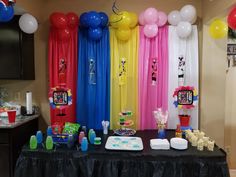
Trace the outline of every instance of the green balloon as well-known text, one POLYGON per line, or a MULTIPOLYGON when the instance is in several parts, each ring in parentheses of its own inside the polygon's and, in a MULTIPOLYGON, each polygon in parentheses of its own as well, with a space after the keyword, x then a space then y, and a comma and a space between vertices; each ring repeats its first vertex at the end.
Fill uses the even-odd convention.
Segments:
POLYGON ((46 141, 46 149, 48 150, 52 150, 53 148, 53 140, 51 136, 47 136, 46 141))
POLYGON ((32 150, 37 149, 37 139, 35 135, 32 135, 30 138, 30 149, 32 150))

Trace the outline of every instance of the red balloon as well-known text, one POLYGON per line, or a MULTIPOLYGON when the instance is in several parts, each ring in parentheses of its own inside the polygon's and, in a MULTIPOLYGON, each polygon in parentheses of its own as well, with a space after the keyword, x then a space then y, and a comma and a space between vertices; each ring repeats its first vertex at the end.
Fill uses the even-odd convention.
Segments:
POLYGON ((67 27, 68 21, 68 20, 65 14, 59 12, 55 12, 51 14, 50 17, 50 21, 53 26, 59 29, 65 29, 67 27))
POLYGON ((79 19, 77 15, 78 14, 72 13, 74 12, 69 12, 66 16, 68 20, 68 25, 70 28, 74 28, 78 27, 79 23, 79 19))
POLYGON ((228 16, 227 22, 228 20, 228 26, 232 29, 236 30, 236 8, 235 8, 231 10, 228 16))
POLYGON ((64 41, 68 41, 70 39, 71 35, 70 29, 68 27, 64 29, 58 29, 58 36, 59 40, 64 41))

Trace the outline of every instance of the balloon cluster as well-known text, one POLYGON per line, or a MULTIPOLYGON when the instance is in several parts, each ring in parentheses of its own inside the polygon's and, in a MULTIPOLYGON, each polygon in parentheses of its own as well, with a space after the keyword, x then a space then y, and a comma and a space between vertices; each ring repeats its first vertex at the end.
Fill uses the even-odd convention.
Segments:
POLYGON ((19 25, 22 31, 28 34, 31 34, 35 32, 38 28, 38 23, 35 17, 30 14, 26 13, 22 15, 19 20, 19 25))
POLYGON ((14 9, 12 5, 8 6, 2 1, 0 1, 0 22, 7 22, 11 20, 14 16, 14 9))
POLYGON ((174 26, 177 26, 177 33, 180 38, 186 38, 191 34, 192 30, 192 24, 194 24, 196 22, 197 18, 197 14, 196 9, 194 6, 190 5, 184 5, 186 6, 182 7, 180 11, 176 10, 173 11, 169 13, 168 18, 169 25, 170 24, 174 26))
POLYGON ((59 39, 62 41, 66 41, 70 39, 71 35, 71 31, 76 29, 77 26, 78 28, 79 20, 77 14, 70 12, 65 15, 64 13, 59 12, 55 12, 50 15, 50 22, 53 27, 57 30, 59 39))
POLYGON ((227 19, 228 23, 228 25, 231 29, 236 30, 236 7, 232 9, 229 14, 227 19))
POLYGON ((102 28, 106 27, 108 23, 108 16, 103 12, 89 11, 91 12, 86 12, 82 14, 81 13, 80 20, 80 26, 83 27, 88 28, 88 37, 92 40, 100 40, 102 37, 103 31, 102 33, 102 28))
POLYGON ((144 33, 146 37, 151 38, 155 37, 157 35, 158 31, 158 27, 164 26, 166 24, 167 20, 167 16, 164 12, 160 11, 157 11, 155 8, 151 7, 152 8, 148 8, 143 12, 139 15, 139 23, 140 25, 144 25, 144 33))
POLYGON ((126 41, 130 38, 131 34, 131 28, 133 28, 137 25, 138 21, 138 18, 136 14, 132 12, 122 11, 116 14, 115 13, 111 15, 109 21, 111 26, 116 29, 115 33, 117 38, 120 40, 125 41, 126 41))

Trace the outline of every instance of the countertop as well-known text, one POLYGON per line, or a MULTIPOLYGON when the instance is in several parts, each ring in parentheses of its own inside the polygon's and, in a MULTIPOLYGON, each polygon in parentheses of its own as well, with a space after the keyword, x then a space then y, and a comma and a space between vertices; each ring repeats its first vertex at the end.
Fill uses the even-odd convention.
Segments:
POLYGON ((0 116, 0 129, 5 129, 14 128, 19 126, 31 120, 38 118, 39 116, 37 113, 36 115, 24 116, 17 116, 16 119, 15 123, 8 123, 8 118, 3 117, 5 118, 2 118, 0 116))

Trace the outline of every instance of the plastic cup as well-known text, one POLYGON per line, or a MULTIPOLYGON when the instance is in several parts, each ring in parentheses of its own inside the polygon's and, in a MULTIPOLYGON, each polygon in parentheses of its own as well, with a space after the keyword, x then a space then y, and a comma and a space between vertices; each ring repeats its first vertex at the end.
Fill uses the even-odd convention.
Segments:
POLYGON ((9 110, 7 111, 8 117, 9 124, 10 123, 14 123, 16 118, 16 110, 9 110))

